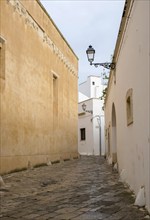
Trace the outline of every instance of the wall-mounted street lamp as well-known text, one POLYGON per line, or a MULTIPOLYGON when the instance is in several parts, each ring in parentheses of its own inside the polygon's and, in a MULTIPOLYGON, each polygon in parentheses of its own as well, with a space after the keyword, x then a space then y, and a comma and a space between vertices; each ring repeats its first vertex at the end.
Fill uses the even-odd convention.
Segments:
POLYGON ((93 111, 91 110, 86 110, 87 105, 84 103, 83 102, 82 107, 83 111, 86 112, 93 114, 93 111))
POLYGON ((88 49, 86 51, 87 56, 88 60, 90 63, 90 65, 94 65, 95 67, 102 66, 105 68, 113 70, 114 68, 115 70, 115 63, 111 63, 107 62, 103 63, 93 63, 95 54, 95 52, 94 48, 90 45, 88 49))

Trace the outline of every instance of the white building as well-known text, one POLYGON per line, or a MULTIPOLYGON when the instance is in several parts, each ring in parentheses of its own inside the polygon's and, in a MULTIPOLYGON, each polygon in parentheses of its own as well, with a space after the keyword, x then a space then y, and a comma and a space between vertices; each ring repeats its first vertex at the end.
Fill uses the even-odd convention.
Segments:
POLYGON ((103 85, 102 86, 101 77, 93 76, 89 76, 86 82, 80 84, 79 87, 79 93, 78 114, 78 148, 79 154, 84 155, 105 155, 105 149, 104 128, 104 115, 103 106, 104 102, 99 98, 103 95, 102 94, 103 89, 107 86, 103 85), (86 111, 83 111, 82 106, 84 103, 86 106, 86 111))
POLYGON ((113 60, 116 64, 115 70, 111 71, 109 80, 105 106, 106 128, 106 144, 107 156, 112 159, 110 161, 118 164, 118 169, 122 180, 128 184, 138 197, 140 195, 141 189, 144 189, 143 197, 144 197, 143 205, 146 205, 150 212, 150 34, 149 36, 150 30, 150 1, 140 1, 128 0, 126 1, 115 49, 113 60))

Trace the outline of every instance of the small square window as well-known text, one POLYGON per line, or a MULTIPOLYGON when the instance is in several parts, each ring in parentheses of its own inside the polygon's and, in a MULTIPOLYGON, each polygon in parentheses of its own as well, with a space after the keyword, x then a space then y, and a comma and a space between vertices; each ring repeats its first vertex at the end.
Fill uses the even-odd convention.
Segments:
POLYGON ((95 85, 95 82, 93 80, 92 85, 95 85))
POLYGON ((85 128, 81 128, 80 131, 80 140, 82 141, 86 140, 86 132, 85 128))

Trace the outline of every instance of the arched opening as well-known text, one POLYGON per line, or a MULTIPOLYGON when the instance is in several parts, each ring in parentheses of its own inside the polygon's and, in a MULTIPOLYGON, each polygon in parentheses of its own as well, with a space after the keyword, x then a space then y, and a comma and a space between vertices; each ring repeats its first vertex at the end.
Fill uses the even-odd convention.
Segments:
POLYGON ((107 150, 108 150, 107 154, 108 152, 108 157, 112 156, 111 155, 110 146, 110 124, 107 130, 108 143, 107 141, 108 145, 107 144, 108 148, 107 150))
POLYGON ((113 102, 112 109, 112 139, 111 143, 112 151, 112 162, 115 163, 117 162, 117 140, 116 125, 116 112, 114 103, 113 102))

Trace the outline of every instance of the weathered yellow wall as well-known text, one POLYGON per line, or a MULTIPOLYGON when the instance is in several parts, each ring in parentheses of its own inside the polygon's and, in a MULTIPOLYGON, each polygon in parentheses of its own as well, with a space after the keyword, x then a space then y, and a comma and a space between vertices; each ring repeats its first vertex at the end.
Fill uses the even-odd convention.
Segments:
POLYGON ((1 23, 0 39, 4 39, 3 47, 5 45, 5 77, 0 77, 0 84, 1 88, 0 93, 1 97, 0 104, 0 120, 1 124, 0 145, 0 173, 5 173, 9 171, 26 167, 30 164, 34 165, 36 164, 78 156, 77 155, 77 83, 78 59, 72 50, 38 1, 13 0, 0 1, 1 23))

